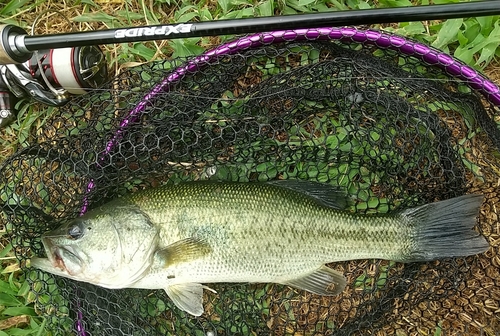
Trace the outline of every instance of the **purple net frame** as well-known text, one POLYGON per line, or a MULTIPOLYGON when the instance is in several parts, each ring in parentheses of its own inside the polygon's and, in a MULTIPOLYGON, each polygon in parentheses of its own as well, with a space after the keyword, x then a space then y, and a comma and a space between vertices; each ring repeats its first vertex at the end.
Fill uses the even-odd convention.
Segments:
MULTIPOLYGON (((219 46, 191 60, 175 70, 167 77, 150 91, 122 121, 116 132, 107 143, 104 151, 99 159, 101 163, 111 153, 126 131, 129 124, 138 119, 148 106, 154 104, 155 98, 161 94, 170 91, 173 84, 180 82, 186 76, 194 74, 213 63, 223 56, 236 54, 247 50, 277 43, 288 42, 326 40, 336 40, 346 44, 355 43, 374 45, 382 49, 391 49, 403 55, 413 56, 427 64, 441 69, 451 76, 461 80, 472 89, 480 93, 490 102, 496 106, 500 106, 500 91, 499 87, 479 72, 447 54, 431 47, 396 35, 374 30, 363 30, 353 27, 346 27, 336 28, 324 28, 298 29, 268 32, 249 35, 219 46)), ((84 326, 84 317, 77 302, 76 332, 78 336, 88 336, 84 326)), ((92 179, 88 184, 82 206, 81 215, 87 211, 89 203, 88 196, 95 187, 95 183, 92 179)))

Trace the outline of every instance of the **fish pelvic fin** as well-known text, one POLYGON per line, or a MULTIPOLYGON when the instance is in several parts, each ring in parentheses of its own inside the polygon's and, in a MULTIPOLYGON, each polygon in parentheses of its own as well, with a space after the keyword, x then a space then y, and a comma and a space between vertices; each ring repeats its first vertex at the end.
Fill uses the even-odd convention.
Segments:
POLYGON ((332 296, 340 294, 346 286, 346 279, 341 273, 323 265, 317 270, 312 273, 290 280, 280 283, 311 292, 315 294, 327 296, 332 296))
POLYGON ((403 256, 399 261, 405 262, 426 261, 449 257, 469 256, 485 252, 489 247, 487 240, 471 228, 476 224, 476 219, 483 199, 483 195, 469 194, 443 201, 428 204, 418 207, 405 210, 400 213, 404 221, 414 229, 413 238, 413 246, 408 254, 403 256))
POLYGON ((206 286, 202 285, 198 283, 186 283, 180 284, 171 285, 165 288, 166 293, 177 307, 182 310, 194 316, 200 316, 204 313, 203 302, 203 289, 207 289, 215 293, 215 291, 206 286))
POLYGON ((173 265, 186 262, 190 262, 197 259, 205 256, 212 252, 212 248, 209 243, 201 239, 195 238, 187 238, 171 244, 155 253, 155 259, 162 261, 162 264, 165 268, 173 265))

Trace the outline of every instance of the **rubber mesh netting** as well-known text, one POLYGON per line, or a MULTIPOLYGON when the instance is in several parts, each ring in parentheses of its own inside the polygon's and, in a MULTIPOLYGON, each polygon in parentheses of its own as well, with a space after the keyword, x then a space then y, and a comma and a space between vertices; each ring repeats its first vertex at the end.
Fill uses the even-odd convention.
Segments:
POLYGON ((1 168, 0 180, 3 221, 23 268, 31 255, 44 255, 40 235, 119 195, 162 184, 191 180, 262 181, 278 179, 299 179, 317 181, 341 187, 353 200, 352 212, 382 213, 474 192, 486 195, 476 228, 488 238, 490 250, 479 256, 406 264, 375 260, 358 260, 329 265, 347 276, 348 286, 339 296, 323 297, 275 284, 211 284, 218 294, 205 291, 203 315, 197 319, 177 309, 162 290, 109 290, 25 268, 37 311, 46 317, 48 334, 69 335, 436 335, 443 330, 446 335, 493 335, 500 330, 499 310, 500 292, 499 226, 497 222, 498 182, 500 178, 498 116, 498 88, 484 77, 449 56, 421 44, 381 32, 351 28, 327 28, 268 33, 247 36, 189 60, 164 61, 133 68, 114 78, 104 89, 73 100, 69 105, 54 112, 37 133, 37 140, 8 159, 1 168))

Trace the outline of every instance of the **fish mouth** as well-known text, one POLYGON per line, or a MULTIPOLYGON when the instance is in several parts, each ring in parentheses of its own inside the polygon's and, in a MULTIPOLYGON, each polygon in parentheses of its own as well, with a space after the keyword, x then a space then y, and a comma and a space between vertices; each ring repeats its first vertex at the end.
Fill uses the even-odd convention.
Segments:
POLYGON ((72 275, 70 271, 66 266, 64 258, 73 258, 79 260, 81 259, 74 253, 70 247, 57 246, 49 239, 45 239, 43 242, 49 260, 52 266, 70 275, 72 275))
MULTIPOLYGON (((56 247, 54 247, 51 252, 52 252, 52 259, 51 261, 53 266, 63 271, 67 271, 63 258, 61 256, 60 249, 56 247)), ((49 260, 51 259, 49 256, 49 260)))

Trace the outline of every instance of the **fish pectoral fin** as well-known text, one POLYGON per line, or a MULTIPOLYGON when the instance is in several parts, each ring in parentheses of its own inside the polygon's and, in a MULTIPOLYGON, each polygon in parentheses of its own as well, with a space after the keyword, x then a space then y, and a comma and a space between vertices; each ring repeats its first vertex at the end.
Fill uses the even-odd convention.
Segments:
POLYGON ((201 239, 195 238, 187 238, 171 244, 155 253, 155 260, 161 260, 164 268, 177 264, 185 262, 189 262, 203 257, 212 252, 212 247, 205 241, 201 239))
POLYGON ((323 265, 317 270, 312 273, 302 277, 282 282, 282 284, 288 285, 293 287, 311 292, 316 294, 328 296, 332 296, 340 294, 345 288, 347 283, 345 277, 341 273, 323 265))
POLYGON ((200 316, 204 311, 203 304, 203 289, 207 289, 215 293, 215 291, 206 286, 202 285, 198 283, 186 283, 182 284, 178 284, 169 286, 165 288, 166 293, 178 308, 192 315, 196 316, 200 316))

